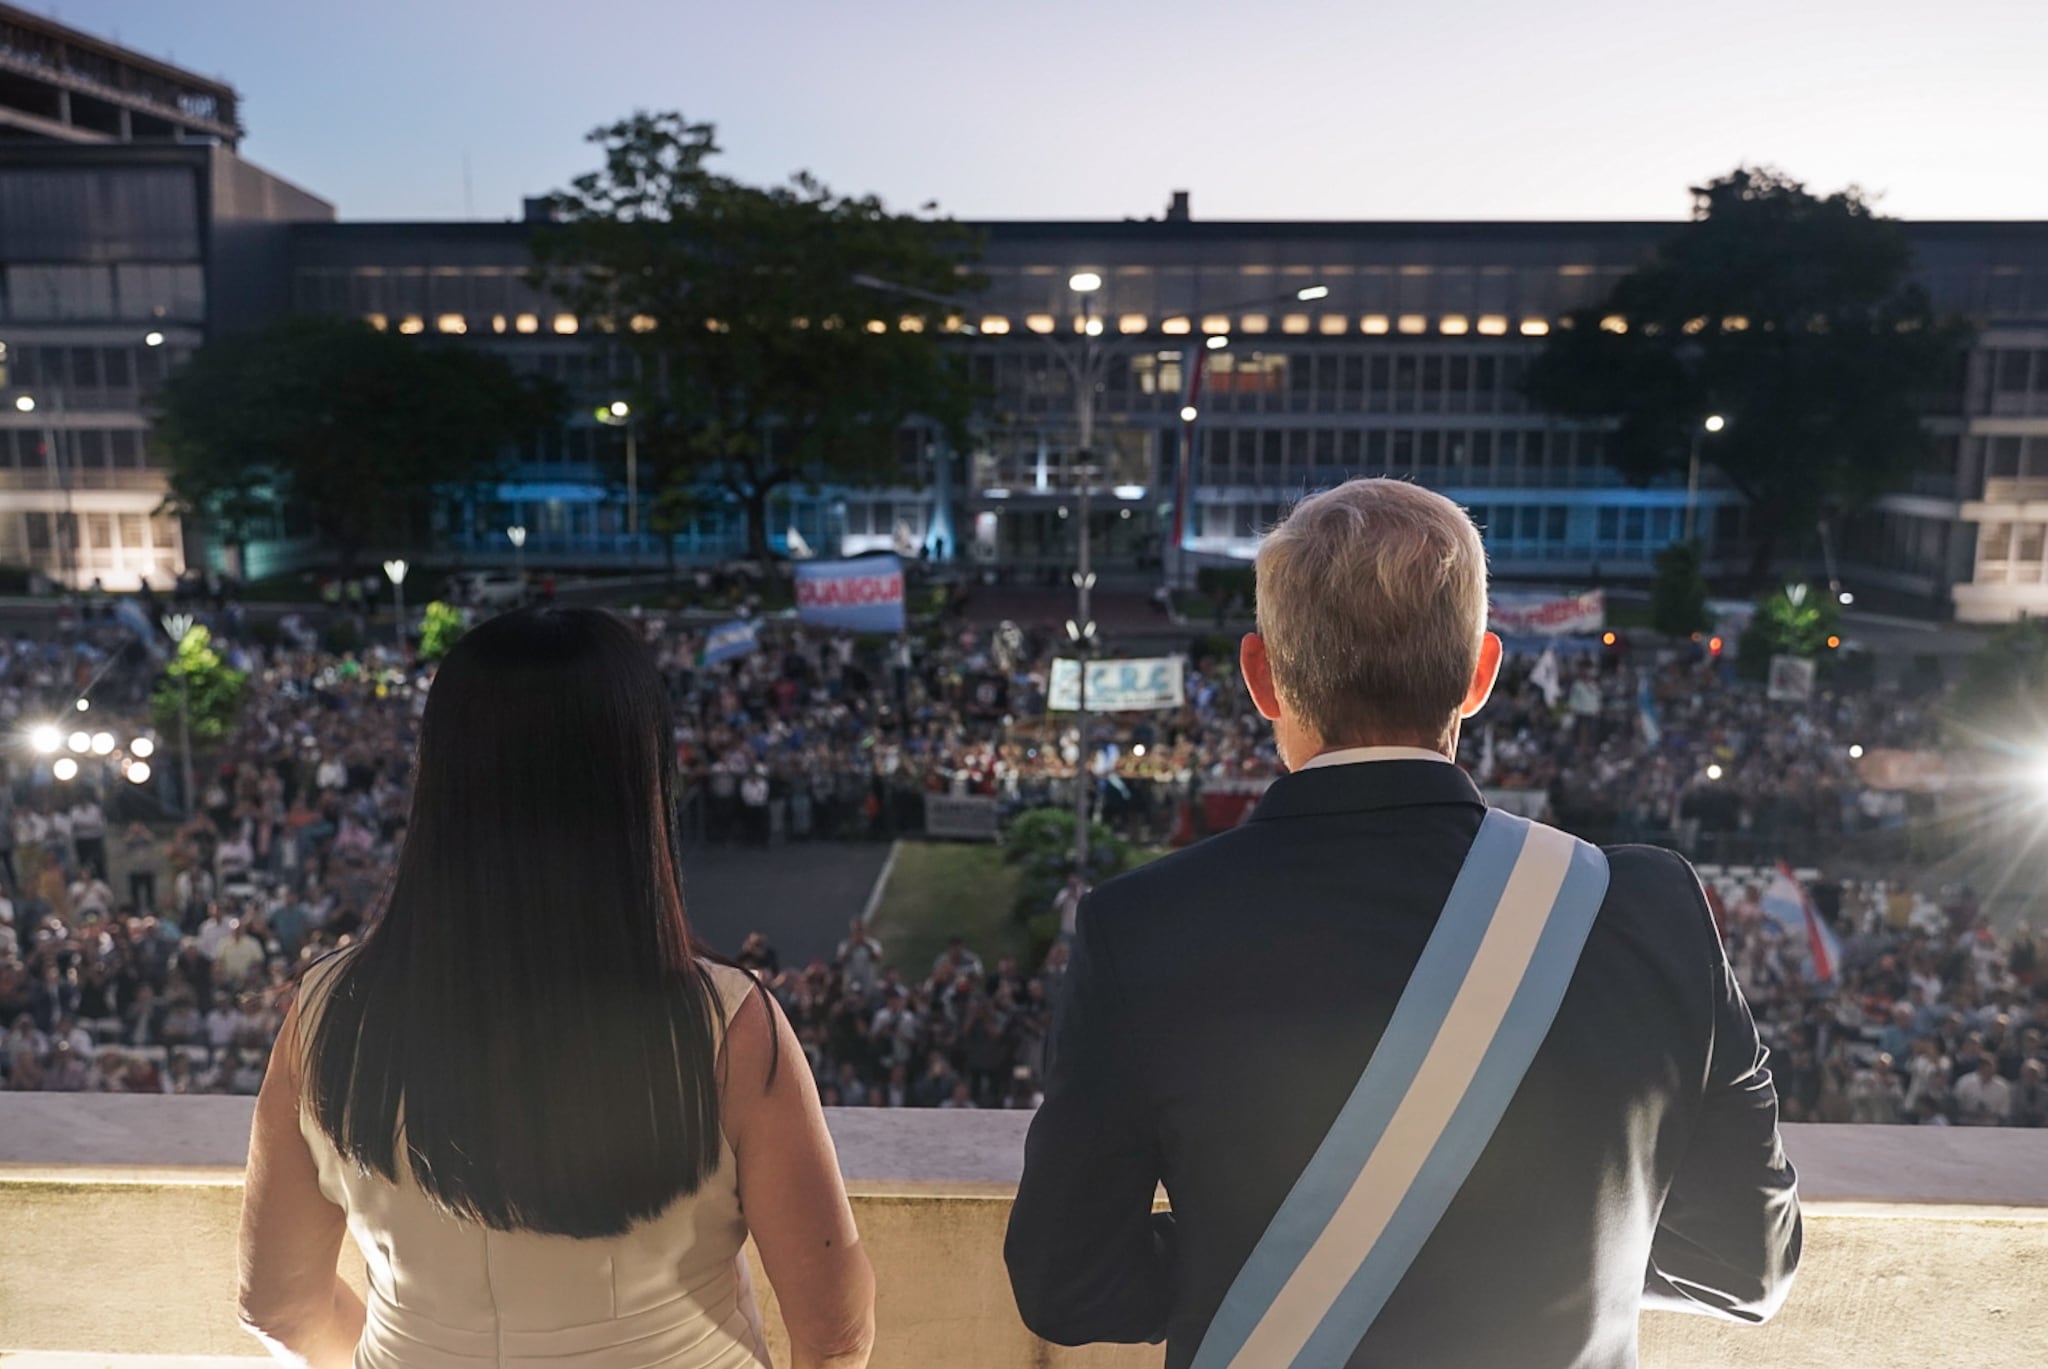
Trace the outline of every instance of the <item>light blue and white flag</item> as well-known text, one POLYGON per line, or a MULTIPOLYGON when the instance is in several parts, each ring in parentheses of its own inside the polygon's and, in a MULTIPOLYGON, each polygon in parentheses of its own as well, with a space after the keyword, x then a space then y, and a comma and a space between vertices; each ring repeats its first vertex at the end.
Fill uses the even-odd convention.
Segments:
POLYGON ((705 665, 714 665, 749 655, 758 649, 758 629, 754 622, 737 620, 713 628, 707 633, 702 660, 705 665))
POLYGON ((1655 749, 1661 742, 1661 726, 1651 688, 1651 676, 1646 670, 1639 676, 1637 692, 1637 707, 1644 741, 1647 746, 1655 749))

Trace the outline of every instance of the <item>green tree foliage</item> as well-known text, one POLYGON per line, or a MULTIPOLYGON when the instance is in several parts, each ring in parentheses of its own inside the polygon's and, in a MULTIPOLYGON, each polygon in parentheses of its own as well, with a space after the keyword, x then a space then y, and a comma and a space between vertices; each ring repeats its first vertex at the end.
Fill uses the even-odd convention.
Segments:
POLYGON ((973 399, 958 357, 943 345, 952 309, 919 301, 920 294, 948 299, 981 286, 965 269, 976 249, 968 234, 950 220, 892 213, 877 198, 839 196, 805 173, 774 187, 751 187, 706 168, 717 149, 712 127, 673 113, 640 113, 589 135, 604 154, 604 167, 579 178, 553 201, 560 224, 535 236, 536 279, 626 349, 637 361, 635 420, 649 489, 708 479, 730 492, 746 509, 750 553, 767 555, 769 497, 785 484, 821 478, 855 481, 901 474, 897 435, 906 421, 922 417, 961 442, 973 399), (859 284, 861 278, 908 288, 903 294, 859 284))
POLYGON ((179 736, 181 705, 189 708, 190 735, 195 743, 206 744, 222 742, 240 721, 246 693, 247 673, 229 667, 212 646, 208 629, 195 624, 177 645, 151 698, 156 729, 164 736, 179 736))
POLYGON ((434 601, 427 605, 421 621, 419 654, 422 660, 433 662, 443 659, 468 628, 462 610, 444 602, 434 601))
MULTIPOLYGON (((1028 924, 1048 913, 1056 895, 1076 869, 1074 844, 1075 820, 1072 809, 1046 807, 1026 811, 1011 821, 1004 835, 1005 861, 1021 868, 1013 914, 1018 921, 1028 924)), ((1133 854, 1129 844, 1099 822, 1090 826, 1089 883, 1098 883, 1131 867, 1133 854)))
POLYGON ((483 477, 507 444, 558 421, 564 399, 553 384, 515 373, 502 359, 474 348, 416 341, 351 320, 293 316, 259 332, 231 335, 209 343, 163 386, 157 400, 156 435, 169 463, 174 501, 213 524, 226 542, 239 546, 285 501, 303 510, 349 571, 369 545, 410 547, 424 528, 434 489, 483 477))
POLYGON ((1824 586, 1799 583, 1768 592, 1757 600, 1755 612, 1738 641, 1738 664, 1743 673, 1757 679, 1766 676, 1771 656, 1782 655, 1831 660, 1830 638, 1840 639, 1841 617, 1837 602, 1824 586))
POLYGON ((1641 482, 1686 471, 1693 440, 1707 414, 1726 415, 1727 428, 1700 441, 1701 461, 1719 469, 1748 505, 1754 544, 1752 584, 1764 583, 1782 538, 1804 536, 1822 519, 1853 511, 1899 485, 1932 459, 1934 448, 1920 421, 1922 400, 1956 382, 1967 331, 1937 318, 1924 292, 1907 281, 1912 253, 1899 223, 1878 215, 1856 188, 1821 197, 1775 171, 1744 168, 1695 191, 1695 216, 1598 305, 1578 311, 1553 333, 1525 383, 1540 407, 1565 416, 1619 420, 1606 442, 1609 458, 1629 477, 1641 482))
POLYGON ((1700 549, 1696 542, 1679 541, 1673 543, 1657 555, 1652 593, 1652 625, 1658 632, 1675 637, 1688 637, 1712 626, 1706 603, 1707 587, 1702 573, 1700 549))

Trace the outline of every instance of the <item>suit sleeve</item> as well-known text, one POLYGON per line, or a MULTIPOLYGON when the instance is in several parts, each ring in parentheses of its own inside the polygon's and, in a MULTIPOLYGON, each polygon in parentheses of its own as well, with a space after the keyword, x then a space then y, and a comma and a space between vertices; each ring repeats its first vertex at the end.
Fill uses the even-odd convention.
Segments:
POLYGON ((1026 1326, 1042 1338, 1063 1345, 1152 1342, 1164 1338, 1171 1297, 1171 1216, 1152 1213, 1160 1170, 1158 1148, 1142 1103, 1144 1083, 1112 965, 1097 933, 1092 898, 1083 902, 1050 1044, 1044 1100, 1028 1132, 1024 1170, 1006 1239, 1005 1255, 1018 1308, 1026 1326))
POLYGON ((1699 924, 1709 936, 1713 1022, 1707 1077, 1698 1121, 1662 1212, 1646 1280, 1644 1306, 1759 1324, 1777 1312, 1788 1294, 1801 1257, 1802 1227, 1795 1172, 1785 1154, 1778 1128, 1778 1102, 1767 1056, 1694 876, 1688 873, 1699 924))

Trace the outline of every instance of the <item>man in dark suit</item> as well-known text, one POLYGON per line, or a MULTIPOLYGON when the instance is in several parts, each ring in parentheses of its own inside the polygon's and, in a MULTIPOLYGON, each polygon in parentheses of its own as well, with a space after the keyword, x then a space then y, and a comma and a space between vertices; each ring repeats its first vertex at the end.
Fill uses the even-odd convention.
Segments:
MULTIPOLYGON (((1476 529, 1453 503, 1410 484, 1361 480, 1304 501, 1260 550, 1257 632, 1243 642, 1243 674, 1288 766, 1243 826, 1105 884, 1083 902, 1051 1051, 1045 1102, 1033 1124, 1005 1252, 1019 1309, 1031 1330, 1060 1344, 1166 1341, 1168 1369, 1188 1366, 1232 1284, 1358 1082, 1420 957, 1487 810, 1482 794, 1454 763, 1460 722, 1484 705, 1500 663, 1500 641, 1487 632, 1485 559, 1476 529), (1153 1212, 1163 1182, 1172 1212, 1153 1212)), ((1638 1311, 1647 1306, 1762 1322, 1787 1296, 1802 1236, 1794 1175, 1781 1146, 1767 1057, 1725 957, 1699 883, 1684 859, 1663 850, 1624 846, 1607 852, 1608 886, 1553 1023, 1479 1158, 1345 1365, 1619 1369, 1636 1364, 1638 1311)))

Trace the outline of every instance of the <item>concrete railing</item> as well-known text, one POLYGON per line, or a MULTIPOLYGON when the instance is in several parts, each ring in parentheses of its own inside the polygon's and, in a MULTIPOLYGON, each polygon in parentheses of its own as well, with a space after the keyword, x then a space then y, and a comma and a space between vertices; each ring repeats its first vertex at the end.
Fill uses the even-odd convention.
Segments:
MULTIPOLYGON (((2048 1353, 2048 1132, 1792 1126, 1787 1144, 1801 1171, 1808 1221, 1804 1266, 1789 1305, 1771 1325, 1754 1329, 1659 1313, 1643 1318, 1643 1364, 1654 1369, 1833 1369, 2040 1368, 2048 1353)), ((109 1356, 247 1356, 256 1350, 233 1319, 234 1247, 250 1102, 232 1099, 0 1095, 0 1366, 110 1364, 109 1356)), ((1018 1322, 1001 1261, 1001 1242, 1028 1117, 1014 1113, 836 1110, 829 1117, 879 1282, 880 1341, 874 1363, 892 1369, 1158 1365, 1158 1347, 1047 1348, 1018 1322)))

